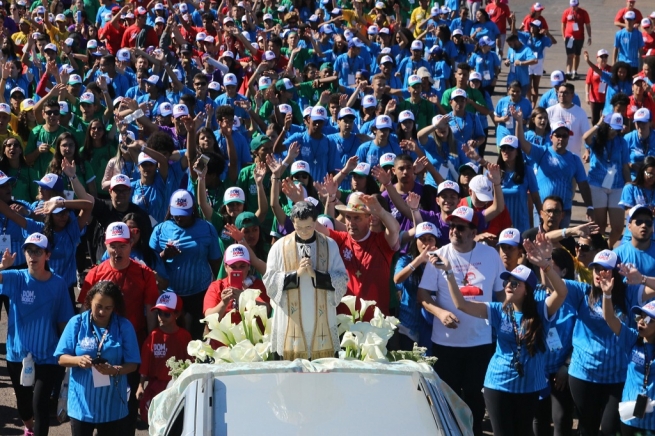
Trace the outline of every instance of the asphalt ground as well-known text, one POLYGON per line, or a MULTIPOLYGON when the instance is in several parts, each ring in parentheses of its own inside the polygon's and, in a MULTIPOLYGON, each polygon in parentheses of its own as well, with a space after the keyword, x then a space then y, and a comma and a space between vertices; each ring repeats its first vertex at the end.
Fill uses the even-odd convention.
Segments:
MULTIPOLYGON (((584 47, 594 59, 597 50, 604 48, 611 53, 615 34, 618 29, 612 24, 617 11, 624 6, 625 2, 618 0, 582 0, 580 6, 588 11, 591 19, 592 35, 592 45, 584 47)), ((7 317, 3 310, 0 326, 0 436, 23 435, 23 426, 16 409, 15 397, 6 368, 6 353, 7 317)), ((562 12, 569 6, 567 1, 540 0, 546 9, 543 13, 549 24, 551 32, 559 42, 547 50, 544 67, 548 74, 541 79, 541 94, 550 88, 549 74, 556 69, 565 70, 566 58, 559 22, 562 12)), ((521 22, 534 2, 524 0, 516 1, 510 0, 510 8, 516 13, 517 21, 521 22)), ((575 82, 576 90, 589 117, 591 116, 590 109, 584 102, 584 78, 588 67, 584 66, 578 69, 579 79, 575 82)), ((585 209, 578 192, 574 200, 573 223, 582 223, 585 219, 585 209)), ((60 424, 53 418, 49 434, 53 436, 66 436, 71 434, 69 423, 60 424)), ((506 68, 503 69, 495 94, 492 98, 495 103, 505 95, 506 68)), ((487 156, 494 162, 495 148, 495 138, 492 130, 487 148, 487 156)), ((646 17, 655 7, 652 2, 649 9, 642 9, 646 4, 640 1, 636 5, 646 17)), ((135 434, 143 436, 148 434, 146 430, 140 430, 135 434)), ((491 427, 487 425, 487 434, 491 434, 491 427)), ((584 65, 583 58, 580 63, 584 65)))

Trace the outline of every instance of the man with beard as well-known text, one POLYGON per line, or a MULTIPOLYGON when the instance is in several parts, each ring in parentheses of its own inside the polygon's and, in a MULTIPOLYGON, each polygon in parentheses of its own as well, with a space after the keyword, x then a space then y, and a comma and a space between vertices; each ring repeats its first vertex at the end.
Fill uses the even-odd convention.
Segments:
POLYGON ((650 208, 642 205, 637 205, 629 210, 627 217, 628 221, 628 229, 632 235, 632 239, 629 243, 625 242, 614 250, 620 260, 623 264, 629 263, 633 264, 635 268, 645 276, 651 276, 655 275, 655 248, 651 240, 653 232, 653 214, 650 208))

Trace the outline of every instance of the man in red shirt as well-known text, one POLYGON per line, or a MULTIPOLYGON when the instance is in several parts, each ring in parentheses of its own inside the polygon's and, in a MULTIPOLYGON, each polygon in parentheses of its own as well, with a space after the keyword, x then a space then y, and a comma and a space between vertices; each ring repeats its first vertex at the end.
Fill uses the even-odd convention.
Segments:
MULTIPOLYGON (((335 208, 344 215, 347 231, 335 231, 318 224, 315 228, 336 241, 345 265, 349 277, 347 295, 355 295, 358 299, 373 300, 384 315, 390 315, 390 280, 393 254, 399 249, 399 225, 397 220, 388 212, 384 209, 375 197, 361 194, 352 194, 346 206, 340 205, 335 208), (374 233, 370 231, 371 222, 374 217, 380 220, 385 228, 384 232, 374 233)), ((342 304, 337 309, 337 313, 349 314, 349 310, 342 304)), ((370 320, 374 311, 366 312, 365 321, 370 320)))
POLYGON ((580 56, 584 42, 585 32, 585 27, 588 34, 588 45, 592 44, 590 21, 587 11, 579 7, 579 0, 569 0, 570 7, 563 12, 561 22, 561 32, 565 39, 565 43, 567 58, 566 75, 569 80, 573 80, 577 79, 577 69, 579 65, 580 56))
POLYGON ((126 48, 137 47, 145 49, 150 46, 158 46, 159 42, 155 30, 151 27, 146 25, 147 17, 147 10, 142 7, 138 7, 135 12, 136 20, 134 24, 126 28, 123 37, 121 46, 126 48))
POLYGON ((643 30, 642 35, 644 43, 643 52, 645 55, 649 53, 649 50, 655 49, 655 30, 653 24, 649 18, 645 18, 641 20, 641 26, 643 30))
POLYGON ((98 32, 99 39, 104 42, 108 50, 111 54, 115 55, 121 47, 122 40, 125 29, 120 20, 120 16, 128 12, 130 7, 126 4, 121 10, 117 7, 112 8, 112 19, 105 24, 98 32))
MULTIPOLYGON (((589 68, 586 77, 586 103, 590 106, 592 113, 592 124, 594 125, 598 123, 605 103, 607 90, 607 84, 601 80, 599 73, 591 68, 589 68)), ((596 66, 603 71, 611 71, 611 67, 607 63, 610 54, 604 49, 602 49, 597 52, 597 62, 596 66)), ((588 55, 585 50, 585 59, 588 55)))
POLYGON ((265 50, 254 48, 244 35, 237 31, 233 31, 232 36, 242 43, 245 48, 251 53, 253 61, 258 65, 263 61, 272 62, 272 63, 277 71, 281 71, 285 69, 288 63, 288 58, 287 58, 281 54, 281 50, 283 43, 281 38, 274 36, 269 39, 266 48, 276 56, 272 59, 263 59, 264 57, 265 50))
POLYGON ((625 8, 621 8, 615 16, 614 23, 617 27, 622 28, 626 27, 624 16, 625 12, 629 11, 633 11, 635 14, 635 22, 640 22, 643 17, 642 13, 634 7, 636 0, 627 0, 625 8))
POLYGON ((502 59, 507 30, 507 20, 511 14, 510 10, 507 4, 500 1, 502 0, 492 0, 486 7, 485 9, 491 20, 498 26, 499 34, 496 40, 496 45, 499 50, 499 55, 502 59))

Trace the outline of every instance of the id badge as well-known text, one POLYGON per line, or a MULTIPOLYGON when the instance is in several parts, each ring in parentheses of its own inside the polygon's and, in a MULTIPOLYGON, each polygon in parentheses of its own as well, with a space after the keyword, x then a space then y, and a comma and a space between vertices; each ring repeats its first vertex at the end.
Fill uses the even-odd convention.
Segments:
POLYGON ((602 187, 605 189, 612 189, 612 186, 614 182, 615 176, 617 172, 616 170, 616 166, 613 164, 609 169, 608 167, 607 173, 602 183, 602 187))
POLYGON ((599 83, 598 92, 600 94, 606 94, 607 87, 607 83, 602 81, 599 83))
POLYGON ((348 74, 347 81, 348 85, 354 85, 355 83, 355 75, 353 74, 348 74))
POLYGON ((511 131, 513 131, 515 126, 514 125, 514 119, 509 113, 509 110, 507 115, 510 115, 510 116, 509 120, 505 123, 507 129, 511 131))
POLYGON ((441 79, 439 78, 434 78, 434 86, 437 90, 441 89, 441 79))
POLYGON ((538 52, 533 52, 534 57, 537 59, 539 59, 538 52))
POLYGON ((570 49, 573 48, 574 40, 572 37, 570 37, 567 42, 566 47, 570 49))
POLYGON ((6 234, 2 235, 0 235, 0 254, 5 252, 8 248, 9 249, 10 254, 12 250, 11 245, 11 236, 6 234))
POLYGON ((64 190, 64 196, 66 200, 73 200, 75 195, 74 191, 68 190, 64 190))
POLYGON ((94 388, 98 388, 108 386, 110 386, 110 378, 108 375, 104 375, 99 372, 95 367, 92 367, 92 371, 93 381, 94 388))
POLYGON ((458 176, 458 172, 452 162, 449 159, 448 164, 448 168, 453 180, 457 180, 459 175, 458 176))
POLYGON ((485 81, 489 81, 491 80, 491 76, 489 71, 487 70, 485 71, 483 71, 483 78, 485 81))
POLYGON ((561 349, 563 347, 558 333, 556 329, 556 328, 553 327, 549 329, 547 336, 547 344, 551 352, 552 351, 557 351, 561 349))
POLYGON ((574 22, 573 25, 573 30, 574 32, 578 32, 579 30, 579 26, 577 22, 574 22))
POLYGON ((514 74, 515 72, 515 64, 514 66, 513 61, 510 65, 510 73, 514 74))

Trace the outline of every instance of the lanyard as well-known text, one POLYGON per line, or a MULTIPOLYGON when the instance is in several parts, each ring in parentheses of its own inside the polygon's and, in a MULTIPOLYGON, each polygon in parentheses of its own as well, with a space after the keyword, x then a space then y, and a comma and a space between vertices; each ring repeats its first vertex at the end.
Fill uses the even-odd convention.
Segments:
POLYGON ((0 234, 4 235, 6 234, 8 223, 8 217, 5 217, 3 221, 2 222, 2 233, 0 234))
POLYGON ((510 318, 512 324, 517 350, 513 357, 511 364, 518 373, 520 377, 524 377, 523 365, 520 360, 521 352, 522 347, 521 342, 523 338, 518 329, 513 308, 510 307, 507 313, 510 318))
POLYGON ((89 317, 89 325, 95 339, 98 343, 98 347, 96 357, 99 358, 101 357, 101 353, 103 345, 108 335, 111 322, 108 324, 103 334, 101 339, 99 339, 91 320, 91 314, 89 317))
POLYGON ((643 392, 647 392, 647 388, 649 375, 651 364, 652 357, 649 356, 646 351, 647 351, 647 346, 648 345, 644 344, 644 355, 645 359, 644 366, 644 371, 643 392))

